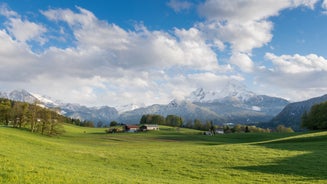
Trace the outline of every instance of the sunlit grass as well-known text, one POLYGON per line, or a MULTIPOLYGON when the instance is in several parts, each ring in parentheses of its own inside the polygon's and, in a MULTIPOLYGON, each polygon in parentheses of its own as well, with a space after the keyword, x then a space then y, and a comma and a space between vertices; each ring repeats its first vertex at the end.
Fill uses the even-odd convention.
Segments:
POLYGON ((236 134, 209 136, 202 135, 199 131, 187 129, 178 129, 170 127, 160 127, 160 131, 140 133, 105 134, 105 129, 85 128, 65 125, 66 133, 59 137, 50 137, 32 134, 26 131, 4 127, 0 127, 0 183, 327 183, 327 172, 325 168, 327 161, 327 132, 312 133, 274 134, 236 134))

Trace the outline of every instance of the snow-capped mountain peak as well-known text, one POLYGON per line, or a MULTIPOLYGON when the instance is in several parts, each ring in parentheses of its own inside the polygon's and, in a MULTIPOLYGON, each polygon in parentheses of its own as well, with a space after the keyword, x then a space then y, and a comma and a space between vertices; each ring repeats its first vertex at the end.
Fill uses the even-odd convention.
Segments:
POLYGON ((252 97, 256 96, 256 94, 250 91, 248 91, 244 85, 237 84, 235 83, 229 82, 226 86, 216 91, 208 91, 202 88, 200 88, 194 91, 186 98, 188 101, 197 102, 211 102, 220 101, 227 98, 236 100, 245 101, 252 97))
POLYGON ((30 93, 25 90, 15 90, 11 92, 10 92, 7 97, 8 98, 10 99, 24 102, 33 103, 38 99, 30 93))

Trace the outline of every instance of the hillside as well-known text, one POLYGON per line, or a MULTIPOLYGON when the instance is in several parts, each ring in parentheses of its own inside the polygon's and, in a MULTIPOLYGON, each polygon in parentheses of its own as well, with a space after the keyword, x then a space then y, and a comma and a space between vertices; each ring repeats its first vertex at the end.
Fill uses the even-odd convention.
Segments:
POLYGON ((103 129, 78 127, 70 125, 64 125, 66 133, 59 137, 53 138, 31 133, 17 129, 0 126, 0 143, 1 147, 0 160, 0 183, 112 183, 227 183, 327 183, 327 172, 324 168, 327 164, 327 148, 321 145, 326 145, 327 132, 282 134, 234 134, 211 136, 205 136, 194 130, 163 127, 158 131, 134 134, 105 134, 103 129))
POLYGON ((299 130, 301 129, 300 124, 301 126, 301 118, 304 113, 305 112, 309 112, 311 108, 314 104, 318 104, 327 101, 327 95, 325 95, 318 97, 309 99, 304 101, 292 103, 288 104, 277 116, 273 118, 269 124, 269 125, 273 126, 273 127, 278 125, 279 124, 283 124, 288 127, 292 127, 295 130, 299 130))

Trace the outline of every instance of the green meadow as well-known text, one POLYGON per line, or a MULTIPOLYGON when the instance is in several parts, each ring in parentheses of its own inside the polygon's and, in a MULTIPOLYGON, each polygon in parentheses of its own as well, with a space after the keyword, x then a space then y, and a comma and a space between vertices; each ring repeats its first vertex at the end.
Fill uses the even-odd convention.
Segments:
POLYGON ((48 137, 9 127, 0 126, 0 183, 107 183, 206 183, 327 183, 327 132, 293 133, 284 134, 278 133, 263 133, 259 134, 247 133, 206 136, 195 130, 167 127, 162 126, 160 131, 137 133, 105 134, 105 129, 97 128, 83 128, 65 124, 65 133, 57 137, 48 137))

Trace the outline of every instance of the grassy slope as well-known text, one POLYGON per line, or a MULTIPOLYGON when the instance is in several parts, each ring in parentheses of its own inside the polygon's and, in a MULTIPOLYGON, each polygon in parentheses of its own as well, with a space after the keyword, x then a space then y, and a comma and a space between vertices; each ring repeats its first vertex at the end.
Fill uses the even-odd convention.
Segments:
POLYGON ((47 137, 12 128, 0 127, 0 183, 327 183, 327 132, 299 134, 236 134, 209 136, 200 135, 197 131, 185 129, 176 130, 168 127, 162 127, 160 131, 135 134, 131 133, 125 134, 104 134, 104 129, 98 129, 84 128, 67 125, 65 127, 66 133, 60 137, 47 137))

